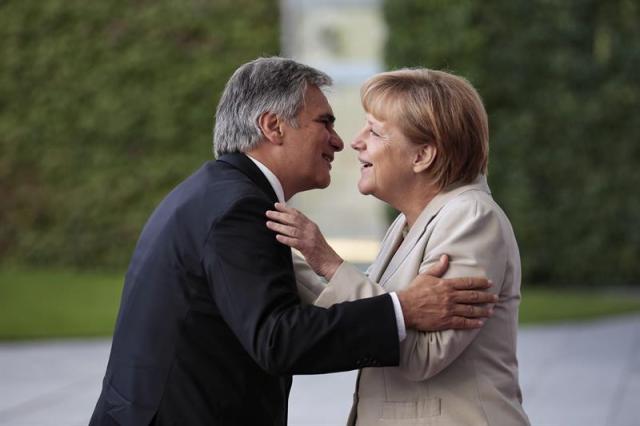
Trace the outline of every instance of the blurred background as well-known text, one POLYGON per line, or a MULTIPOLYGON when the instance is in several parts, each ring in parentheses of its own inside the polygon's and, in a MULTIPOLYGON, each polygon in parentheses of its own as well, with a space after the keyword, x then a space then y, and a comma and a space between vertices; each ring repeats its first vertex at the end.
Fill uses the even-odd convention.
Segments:
MULTIPOLYGON (((84 1, 76 0, 0 0, 0 341, 111 335, 125 271, 138 234, 154 207, 170 189, 210 158, 215 108, 225 82, 237 66, 258 56, 285 55, 327 71, 336 81, 328 96, 337 116, 337 128, 347 145, 365 120, 359 101, 359 86, 374 73, 393 68, 419 66, 446 70, 467 77, 483 97, 490 118, 491 145, 489 182, 494 196, 512 221, 521 250, 523 270, 522 324, 596 318, 640 309, 640 3, 636 0, 494 0, 490 2, 425 0, 135 0, 84 1)), ((335 158, 332 187, 295 196, 291 203, 315 219, 341 254, 362 266, 371 261, 392 214, 378 200, 357 193, 358 163, 349 146, 335 158)))
MULTIPOLYGON (((640 4, 633 0, 495 0, 491 2, 419 0, 388 1, 376 0, 229 0, 133 1, 25 0, 0 2, 0 317, 0 339, 57 335, 109 334, 112 328, 123 274, 142 225, 155 206, 170 189, 210 158, 215 107, 226 80, 237 66, 260 55, 285 55, 327 71, 336 80, 328 95, 337 115, 337 129, 347 144, 364 122, 358 87, 373 73, 400 67, 422 66, 447 70, 467 77, 482 94, 491 122, 490 184, 495 197, 508 214, 514 226, 522 254, 524 291, 559 289, 622 296, 617 308, 639 304, 625 296, 640 294, 640 32, 640 4), (31 308, 38 314, 23 315, 31 308)), ((356 187, 359 171, 354 151, 347 147, 336 159, 331 188, 298 195, 291 202, 313 218, 345 257, 364 265, 372 260, 390 217, 381 201, 359 195, 356 187)))

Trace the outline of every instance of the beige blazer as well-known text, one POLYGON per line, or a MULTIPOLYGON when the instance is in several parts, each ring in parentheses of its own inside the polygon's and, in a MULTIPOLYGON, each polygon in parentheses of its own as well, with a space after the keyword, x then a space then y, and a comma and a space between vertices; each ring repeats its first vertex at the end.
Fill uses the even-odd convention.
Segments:
POLYGON ((365 275, 352 265, 344 262, 326 286, 299 260, 294 261, 302 298, 309 301, 318 295, 314 303, 325 308, 336 303, 368 297, 404 288, 420 273, 436 262, 441 254, 450 255, 450 265, 445 277, 486 276, 495 283, 490 291, 500 295, 492 316, 480 330, 430 332, 425 333, 409 330, 406 339, 400 343, 400 367, 382 368, 367 368, 360 371, 348 425, 374 425, 507 426, 528 425, 529 421, 522 408, 516 354, 517 319, 520 296, 520 263, 518 247, 508 219, 492 198, 485 177, 480 176, 474 183, 450 189, 437 195, 426 207, 404 239, 405 218, 402 214, 394 221, 383 240, 379 254, 365 275))

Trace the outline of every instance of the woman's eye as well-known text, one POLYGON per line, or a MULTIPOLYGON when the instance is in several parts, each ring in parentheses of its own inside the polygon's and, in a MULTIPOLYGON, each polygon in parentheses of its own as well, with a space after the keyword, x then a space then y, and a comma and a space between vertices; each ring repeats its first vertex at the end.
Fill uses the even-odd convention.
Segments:
POLYGON ((378 137, 381 136, 377 133, 372 129, 371 130, 370 128, 369 133, 374 136, 378 137))

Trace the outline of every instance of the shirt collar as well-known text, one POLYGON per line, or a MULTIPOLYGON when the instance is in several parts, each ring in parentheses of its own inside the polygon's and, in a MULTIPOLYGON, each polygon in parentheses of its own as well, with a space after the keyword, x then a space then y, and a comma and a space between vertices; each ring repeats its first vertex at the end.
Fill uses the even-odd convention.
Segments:
POLYGON ((279 180, 273 172, 267 168, 264 164, 247 154, 245 154, 260 170, 264 175, 272 187, 277 197, 279 202, 285 203, 284 193, 283 188, 279 180))

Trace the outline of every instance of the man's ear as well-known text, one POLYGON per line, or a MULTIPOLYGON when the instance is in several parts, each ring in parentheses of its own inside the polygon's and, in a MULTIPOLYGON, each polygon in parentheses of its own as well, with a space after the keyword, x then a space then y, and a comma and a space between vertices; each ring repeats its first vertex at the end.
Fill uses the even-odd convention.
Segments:
POLYGON ((268 142, 276 144, 281 144, 283 139, 282 122, 278 116, 274 113, 270 112, 263 112, 258 119, 258 124, 264 137, 268 142))
POLYGON ((420 173, 424 171, 429 169, 433 164, 437 155, 437 150, 434 144, 428 143, 430 144, 424 144, 419 146, 414 156, 413 163, 413 169, 415 173, 420 173))

